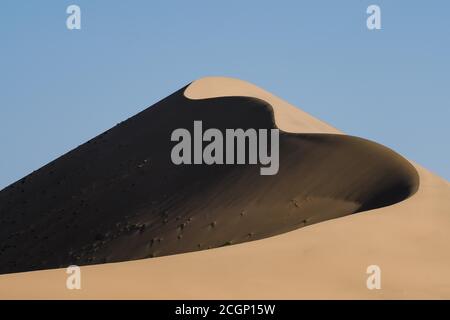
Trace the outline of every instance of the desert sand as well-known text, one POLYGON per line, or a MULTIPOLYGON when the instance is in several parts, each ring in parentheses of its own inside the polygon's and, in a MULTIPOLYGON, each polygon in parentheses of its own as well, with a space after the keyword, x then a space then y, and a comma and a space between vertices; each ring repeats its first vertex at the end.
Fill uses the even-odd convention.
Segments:
POLYGON ((240 80, 225 78, 205 78, 196 81, 150 108, 1 191, 0 196, 2 255, 1 254, 0 298, 48 298, 227 299, 269 299, 450 298, 450 192, 449 183, 385 147, 364 139, 348 136, 255 86, 240 80), (164 157, 169 146, 156 137, 167 135, 168 130, 198 117, 208 120, 211 127, 276 127, 284 132, 281 138, 280 173, 273 177, 262 177, 250 166, 229 169, 207 168, 168 171, 164 157), (67 276, 63 267, 72 262, 82 265, 82 290, 68 290, 65 285, 67 276), (382 289, 369 291, 366 286, 366 267, 373 264, 380 265, 382 272, 382 289), (147 179, 156 176, 167 184, 151 184, 147 179), (125 196, 108 204, 112 194, 125 196), (74 170, 80 163, 90 163, 85 167, 74 170), (121 140, 124 136, 138 140, 121 140), (161 152, 160 157, 154 155, 156 149, 161 152))

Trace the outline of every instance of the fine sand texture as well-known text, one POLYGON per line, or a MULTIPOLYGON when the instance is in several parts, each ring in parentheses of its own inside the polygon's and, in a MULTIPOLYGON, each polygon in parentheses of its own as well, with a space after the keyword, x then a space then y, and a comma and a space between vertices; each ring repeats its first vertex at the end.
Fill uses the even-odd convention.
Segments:
POLYGON ((0 192, 0 298, 154 298, 158 299, 231 298, 450 298, 450 184, 384 146, 367 140, 346 135, 255 86, 240 80, 225 78, 205 78, 196 81, 165 99, 15 183, 0 192), (170 133, 176 128, 191 128, 193 120, 202 120, 205 128, 280 128, 280 172, 274 176, 259 176, 259 165, 213 166, 174 166, 170 161, 170 133), (63 268, 71 264, 82 265, 82 290, 68 290, 65 285, 67 276, 63 268), (366 268, 373 264, 380 265, 382 272, 382 290, 368 290, 366 268))

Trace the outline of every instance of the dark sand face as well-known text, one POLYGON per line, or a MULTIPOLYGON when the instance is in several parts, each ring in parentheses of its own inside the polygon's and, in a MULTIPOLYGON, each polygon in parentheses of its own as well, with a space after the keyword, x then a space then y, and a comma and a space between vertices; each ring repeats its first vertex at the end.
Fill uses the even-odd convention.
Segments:
POLYGON ((62 267, 72 264, 82 265, 138 259, 206 249, 263 238, 329 219, 392 204, 405 199, 416 191, 418 184, 417 173, 407 160, 385 147, 363 139, 343 135, 321 134, 280 134, 280 170, 276 176, 260 176, 260 165, 188 165, 174 166, 170 158, 170 151, 176 143, 170 141, 171 132, 177 128, 192 128, 193 120, 202 120, 204 129, 210 128, 275 128, 271 106, 255 98, 232 97, 198 100, 188 100, 181 90, 10 186, 0 192, 0 273, 8 273, 62 267))

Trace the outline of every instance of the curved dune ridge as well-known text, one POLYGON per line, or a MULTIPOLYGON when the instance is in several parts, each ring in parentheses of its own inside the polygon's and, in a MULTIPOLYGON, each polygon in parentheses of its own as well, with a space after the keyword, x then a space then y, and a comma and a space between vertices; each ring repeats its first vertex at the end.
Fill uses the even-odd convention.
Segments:
MULTIPOLYGON (((275 176, 261 176, 257 165, 174 165, 170 158, 171 148, 176 144, 170 140, 171 132, 178 128, 192 129, 194 120, 202 120, 204 128, 217 128, 224 132, 228 128, 247 128, 267 129, 276 128, 273 109, 266 101, 250 97, 222 97, 203 99, 190 99, 180 90, 152 107, 88 142, 3 190, 0 195, 1 210, 0 241, 3 245, 0 257, 0 272, 6 273, 63 267, 73 264, 82 265, 147 258, 213 248, 264 238, 318 222, 392 204, 405 199, 416 191, 418 184, 417 172, 409 162, 388 148, 360 138, 333 134, 306 133, 300 134, 282 132, 280 138, 280 170, 275 176)), ((315 120, 314 126, 332 131, 331 127, 315 120)))
POLYGON ((1 191, 0 196, 0 262, 0 272, 5 273, 62 267, 72 264, 83 265, 155 257, 151 259, 83 267, 83 290, 65 290, 65 269, 0 275, 0 298, 67 298, 355 298, 450 297, 449 256, 450 207, 449 184, 383 146, 367 140, 346 135, 257 87, 237 79, 213 77, 198 80, 156 104, 1 191), (205 166, 174 166, 170 161, 170 134, 174 128, 191 128, 193 120, 202 120, 205 128, 280 128, 280 170, 276 176, 259 176, 259 165, 205 166), (383 271, 383 290, 367 291, 365 268, 371 264, 380 265, 383 271), (371 212, 351 215, 366 210, 371 212))

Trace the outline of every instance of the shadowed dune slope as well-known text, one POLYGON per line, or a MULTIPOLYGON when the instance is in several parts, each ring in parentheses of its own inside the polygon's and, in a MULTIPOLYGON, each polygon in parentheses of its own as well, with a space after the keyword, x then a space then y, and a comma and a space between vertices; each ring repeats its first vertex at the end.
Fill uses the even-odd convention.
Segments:
POLYGON ((186 128, 192 132, 193 120, 202 120, 204 129, 211 128, 276 128, 274 111, 270 104, 260 99, 249 97, 221 97, 205 99, 188 99, 182 89, 151 107, 84 144, 4 189, 0 193, 0 273, 8 273, 62 267, 72 264, 83 265, 139 259, 207 249, 264 238, 322 221, 393 204, 405 199, 417 191, 419 180, 415 168, 406 160, 388 148, 362 138, 330 133, 296 133, 280 132, 280 170, 275 176, 260 176, 260 165, 173 165, 170 158, 171 149, 176 144, 169 139, 175 128, 186 128))

